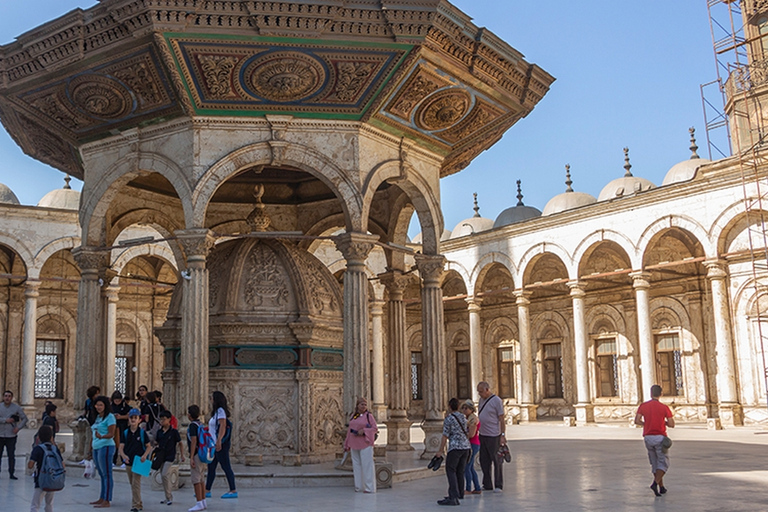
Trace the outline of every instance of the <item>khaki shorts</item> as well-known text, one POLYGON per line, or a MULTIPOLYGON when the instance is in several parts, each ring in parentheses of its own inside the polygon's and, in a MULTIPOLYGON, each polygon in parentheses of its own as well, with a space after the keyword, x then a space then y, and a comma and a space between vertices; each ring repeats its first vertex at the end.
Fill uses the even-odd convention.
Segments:
POLYGON ((205 482, 205 475, 207 467, 207 464, 201 462, 197 454, 195 454, 194 457, 195 468, 190 467, 190 474, 191 482, 193 485, 205 482))

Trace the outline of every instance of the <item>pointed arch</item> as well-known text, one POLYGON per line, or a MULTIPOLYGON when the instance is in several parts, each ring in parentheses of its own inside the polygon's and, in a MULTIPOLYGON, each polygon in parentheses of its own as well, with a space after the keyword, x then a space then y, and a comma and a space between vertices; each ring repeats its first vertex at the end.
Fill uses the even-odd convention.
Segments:
POLYGON ((81 245, 81 241, 80 237, 74 236, 69 237, 64 237, 53 240, 39 250, 35 257, 33 266, 29 270, 29 277, 34 279, 39 278, 41 272, 45 264, 51 256, 62 250, 70 250, 81 245))
POLYGON ((693 219, 686 216, 676 215, 668 215, 653 222, 644 230, 636 245, 638 255, 642 262, 650 245, 658 234, 670 228, 678 228, 691 234, 701 245, 705 256, 713 259, 716 255, 716 249, 712 243, 711 238, 703 226, 693 219))
POLYGON ((472 270, 470 280, 468 286, 468 290, 473 290, 473 295, 478 293, 477 287, 483 280, 485 276, 494 263, 502 265, 509 273, 514 285, 514 276, 516 272, 514 264, 508 255, 496 251, 484 254, 472 270))
POLYGON ((629 259, 633 269, 641 268, 642 260, 638 254, 637 248, 627 236, 616 231, 605 229, 601 229, 591 233, 581 240, 577 246, 574 252, 573 258, 576 268, 579 268, 585 255, 595 244, 608 241, 613 242, 623 249, 629 259))
POLYGON ((575 279, 577 273, 573 266, 573 258, 568 254, 567 250, 558 244, 551 242, 541 242, 531 247, 524 253, 516 267, 518 274, 513 276, 514 281, 520 285, 525 285, 524 279, 530 265, 538 259, 538 257, 548 253, 558 257, 566 268, 569 279, 575 279))

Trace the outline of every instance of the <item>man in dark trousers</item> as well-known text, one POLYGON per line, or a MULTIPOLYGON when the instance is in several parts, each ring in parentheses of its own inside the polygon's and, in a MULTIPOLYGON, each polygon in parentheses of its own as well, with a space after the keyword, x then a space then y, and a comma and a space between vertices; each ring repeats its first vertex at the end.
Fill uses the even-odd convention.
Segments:
POLYGON ((661 385, 652 385, 651 390, 651 399, 640 405, 634 421, 636 425, 643 426, 643 432, 644 440, 655 481, 649 486, 657 497, 661 496, 668 491, 663 484, 663 478, 669 467, 669 457, 663 446, 663 442, 667 434, 666 428, 675 426, 673 415, 669 407, 659 401, 662 391, 661 385))
POLYGON ((479 435, 480 447, 480 462, 483 474, 483 491, 503 492, 503 479, 502 464, 497 454, 500 446, 506 446, 505 431, 506 427, 504 406, 502 400, 490 391, 490 385, 486 382, 480 382, 477 387, 480 398, 478 409, 478 415, 480 423, 479 435), (494 469, 492 478, 491 471, 491 465, 494 469))
POLYGON ((18 432, 26 426, 28 420, 21 407, 17 404, 13 403, 13 392, 6 390, 3 396, 3 400, 0 404, 0 460, 2 460, 2 453, 4 448, 7 452, 9 465, 9 473, 11 481, 19 479, 14 475, 15 471, 15 450, 18 432))

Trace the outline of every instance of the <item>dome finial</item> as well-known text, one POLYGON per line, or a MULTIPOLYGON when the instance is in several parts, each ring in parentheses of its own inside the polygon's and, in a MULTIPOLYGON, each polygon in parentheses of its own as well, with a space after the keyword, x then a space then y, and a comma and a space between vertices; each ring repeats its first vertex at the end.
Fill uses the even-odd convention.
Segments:
POLYGON ((71 188, 70 184, 71 178, 69 175, 70 174, 67 174, 64 179, 65 183, 63 189, 70 190, 71 188))
POLYGON ((624 167, 625 171, 624 177, 631 177, 633 176, 630 170, 632 166, 631 165, 629 159, 629 150, 628 146, 623 148, 624 153, 624 157, 625 163, 623 167, 624 167))
POLYGON ((516 206, 524 206, 524 204, 522 200, 524 196, 523 195, 521 191, 521 180, 518 179, 516 182, 517 186, 517 196, 518 202, 516 206))
POLYGON ((691 144, 689 148, 691 150, 692 154, 690 158, 691 159, 698 159, 700 158, 697 152, 698 147, 696 143, 695 134, 695 128, 690 126, 689 130, 690 136, 690 140, 691 144))
POLYGON ((565 166, 566 172, 566 179, 565 184, 567 185, 566 192, 573 192, 573 190, 571 186, 573 182, 572 183, 570 172, 570 164, 566 164, 565 166))
POLYGON ((473 210, 475 211, 475 215, 474 213, 473 217, 480 217, 479 210, 478 202, 477 197, 477 192, 473 193, 474 203, 474 205, 473 210))

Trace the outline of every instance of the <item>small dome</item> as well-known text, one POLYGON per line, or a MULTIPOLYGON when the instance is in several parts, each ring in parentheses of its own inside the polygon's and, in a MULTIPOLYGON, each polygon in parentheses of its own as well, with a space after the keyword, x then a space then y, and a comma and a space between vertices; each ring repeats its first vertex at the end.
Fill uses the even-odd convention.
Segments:
POLYGON ((571 186, 572 182, 570 178, 570 165, 566 165, 566 182, 567 187, 566 191, 552 198, 545 206, 542 212, 542 216, 546 216, 594 203, 598 200, 593 196, 586 193, 573 191, 571 186))
POLYGON ((63 188, 54 190, 48 193, 38 202, 37 206, 41 207, 74 210, 79 210, 80 192, 71 189, 69 182, 72 179, 67 175, 65 181, 65 185, 63 188))
POLYGON ((493 224, 493 228, 496 228, 524 221, 529 219, 538 217, 542 215, 541 211, 536 208, 528 206, 525 206, 522 200, 523 196, 521 190, 521 181, 517 179, 517 195, 518 203, 513 207, 508 208, 501 212, 493 224))
POLYGON ((628 148, 624 148, 625 160, 625 173, 623 177, 611 181, 603 188, 598 197, 598 201, 603 201, 632 195, 644 191, 649 190, 656 187, 653 183, 646 179, 634 176, 630 170, 632 166, 629 162, 628 148))
POLYGON ((694 134, 695 130, 692 126, 689 131, 691 135, 691 148, 692 154, 690 158, 678 163, 671 167, 665 176, 662 185, 666 185, 688 181, 694 177, 699 167, 712 161, 700 158, 697 153, 698 145, 697 147, 694 134))
POLYGON ((451 233, 450 238, 453 239, 473 234, 492 229, 494 226, 494 221, 491 219, 481 217, 479 213, 479 207, 477 201, 477 193, 474 193, 474 208, 475 213, 473 217, 460 221, 454 228, 451 233))
POLYGON ((19 205, 20 203, 17 197, 14 193, 9 187, 4 184, 0 183, 0 203, 5 204, 12 204, 19 205))
MULTIPOLYGON (((445 241, 451 238, 451 232, 450 230, 444 229, 440 238, 440 242, 445 241)), ((411 243, 416 244, 421 244, 422 242, 422 234, 420 231, 413 239, 411 243)))

